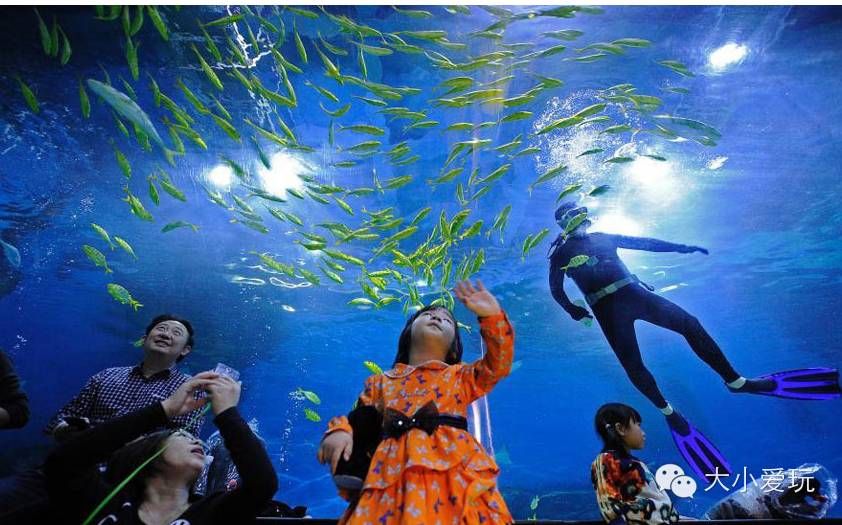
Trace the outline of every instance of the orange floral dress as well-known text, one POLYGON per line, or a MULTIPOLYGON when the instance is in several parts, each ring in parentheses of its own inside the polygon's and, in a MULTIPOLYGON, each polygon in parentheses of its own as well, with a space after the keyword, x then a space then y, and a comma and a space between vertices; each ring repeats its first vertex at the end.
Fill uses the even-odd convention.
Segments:
MULTIPOLYGON (((511 524, 513 520, 503 499, 496 486, 499 467, 469 432, 451 426, 441 425, 431 435, 415 427, 397 438, 385 438, 379 445, 375 453, 358 502, 347 510, 339 523, 354 525, 414 525, 511 524)), ((489 392, 499 380, 508 375, 512 364, 514 340, 513 328, 503 311, 496 315, 480 318, 481 333, 487 347, 487 353, 482 359, 470 364, 448 365, 440 361, 430 361, 414 367, 400 364, 382 374, 369 377, 360 398, 360 404, 377 406, 380 411, 390 408, 410 416, 432 400, 440 413, 466 417, 467 409, 473 401, 489 392)), ((331 419, 326 435, 337 430, 352 431, 346 416, 331 419)))

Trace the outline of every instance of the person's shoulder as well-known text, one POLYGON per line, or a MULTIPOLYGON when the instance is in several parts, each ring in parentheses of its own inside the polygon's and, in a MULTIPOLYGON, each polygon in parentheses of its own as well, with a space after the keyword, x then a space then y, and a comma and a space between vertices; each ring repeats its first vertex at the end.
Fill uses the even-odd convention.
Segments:
POLYGON ((608 460, 617 461, 623 458, 621 456, 617 451, 613 450, 606 450, 608 451, 603 451, 598 454, 597 459, 600 460, 608 460))
POLYGON ((550 248, 549 257, 550 260, 557 258, 561 256, 565 250, 566 242, 560 233, 552 243, 550 248))
POLYGON ((0 372, 4 375, 13 369, 13 364, 11 360, 4 351, 0 350, 0 372))
POLYGON ((127 375, 133 370, 134 366, 122 366, 120 367, 111 367, 101 370, 93 375, 92 378, 101 378, 127 375))

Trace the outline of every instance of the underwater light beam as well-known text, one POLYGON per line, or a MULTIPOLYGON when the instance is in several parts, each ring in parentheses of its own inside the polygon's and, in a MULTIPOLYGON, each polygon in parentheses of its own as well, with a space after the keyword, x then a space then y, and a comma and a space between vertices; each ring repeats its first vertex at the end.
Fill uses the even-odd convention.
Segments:
POLYGON ((645 198, 651 203, 662 206, 671 204, 685 193, 685 189, 677 182, 673 168, 675 163, 671 161, 660 161, 645 157, 638 157, 635 161, 629 164, 625 171, 626 176, 640 189, 640 196, 645 198))
POLYGON ((639 224, 620 213, 609 213, 604 215, 599 215, 594 218, 594 224, 589 230, 593 232, 598 232, 631 236, 640 236, 642 232, 642 228, 639 224))
POLYGON ((227 189, 231 184, 233 177, 233 172, 231 168, 225 165, 218 165, 208 172, 206 176, 207 180, 220 189, 227 189))
POLYGON ((271 157, 271 164, 272 168, 268 170, 262 168, 258 170, 258 174, 262 182, 264 190, 272 194, 282 198, 286 197, 286 189, 299 189, 303 188, 303 180, 298 176, 307 173, 311 171, 308 167, 295 157, 285 153, 277 153, 271 157))
POLYGON ((749 49, 745 46, 734 43, 727 43, 711 53, 708 60, 710 66, 716 71, 722 71, 732 65, 740 63, 744 59, 749 49))

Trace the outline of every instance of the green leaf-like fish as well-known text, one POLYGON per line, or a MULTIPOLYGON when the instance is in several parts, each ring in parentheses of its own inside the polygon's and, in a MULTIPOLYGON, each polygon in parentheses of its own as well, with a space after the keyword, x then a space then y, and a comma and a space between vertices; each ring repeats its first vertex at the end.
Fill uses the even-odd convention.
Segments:
POLYGON ((657 62, 657 63, 683 76, 690 77, 695 76, 684 64, 678 61, 670 60, 665 60, 657 62))
POLYGON ((229 137, 238 142, 241 142, 241 137, 239 133, 234 126, 223 118, 211 113, 211 116, 218 127, 220 127, 229 137))
POLYGON ((512 208, 512 205, 509 204, 496 216, 491 228, 487 231, 486 236, 490 236, 491 232, 496 230, 502 232, 506 226, 508 221, 508 218, 512 208))
POLYGON ((366 153, 371 152, 377 150, 381 146, 381 142, 372 140, 373 141, 365 141, 345 149, 345 151, 352 153, 366 153))
POLYGON ((72 54, 72 49, 69 40, 64 31, 64 30, 59 27, 59 31, 62 38, 60 64, 63 66, 67 64, 72 54))
POLYGON ((575 30, 558 30, 556 31, 546 32, 542 33, 542 36, 559 39, 559 40, 572 41, 585 34, 581 31, 575 30))
POLYGON ((137 81, 139 77, 139 69, 137 51, 140 44, 135 45, 130 36, 126 36, 126 57, 133 80, 137 81))
POLYGON ((55 16, 53 16, 53 21, 50 33, 50 49, 49 54, 52 58, 58 56, 59 46, 59 27, 55 16))
POLYGON ((605 160, 604 163, 606 163, 617 164, 631 162, 635 159, 634 158, 625 156, 618 156, 605 160))
POLYGON ((160 203, 160 198, 156 187, 154 183, 154 176, 149 176, 148 179, 148 192, 151 200, 157 207, 160 203))
POLYGON ((610 185, 600 185, 589 192, 588 195, 593 197, 598 196, 604 194, 610 190, 610 185))
POLYGON ((330 100, 335 103, 339 103, 340 101, 338 97, 330 91, 325 88, 319 86, 314 84, 307 79, 304 83, 308 86, 314 89, 324 96, 330 100))
POLYGON ((205 41, 205 46, 209 53, 213 56, 215 60, 220 61, 223 59, 221 53, 213 40, 202 25, 197 21, 200 30, 203 34, 205 41))
POLYGON ((115 235, 114 238, 114 242, 119 246, 127 253, 132 256, 136 261, 138 258, 130 244, 125 240, 120 237, 115 235))
POLYGON ((33 9, 37 17, 38 23, 39 32, 44 53, 47 55, 50 55, 51 45, 51 37, 50 32, 48 28, 37 9, 33 9))
POLYGON ((124 175, 127 179, 131 178, 132 171, 131 166, 128 160, 122 152, 115 146, 114 147, 115 157, 124 175))
POLYGON ((346 304, 353 306, 375 306, 375 302, 370 299, 363 297, 359 297, 351 300, 346 304))
POLYGON ((309 401, 316 405, 320 405, 321 401, 317 394, 311 391, 305 390, 299 387, 296 392, 301 395, 309 401))
POLYGON ((483 225, 483 220, 478 220, 473 224, 460 236, 460 240, 464 240, 472 237, 480 233, 483 225))
POLYGON ((352 207, 346 202, 340 198, 335 196, 333 196, 334 199, 343 211, 352 216, 354 215, 354 213, 352 207))
POLYGON ((134 215, 143 220, 152 222, 154 220, 151 214, 146 210, 141 201, 128 190, 128 188, 125 188, 125 192, 127 193, 127 197, 122 199, 130 205, 131 211, 134 215))
POLYGON ((438 177, 429 181, 430 183, 435 184, 450 182, 458 176, 464 171, 464 167, 457 167, 449 170, 442 174, 438 177))
POLYGON ((91 223, 92 228, 109 246, 111 250, 115 249, 113 244, 109 235, 105 229, 99 225, 95 223, 91 223))
POLYGON ((588 218, 588 214, 585 212, 583 212, 570 219, 562 232, 562 236, 565 237, 568 235, 581 225, 588 218))
POLYGON ((33 91, 29 87, 18 75, 14 75, 19 85, 22 94, 28 106, 32 112, 38 114, 40 111, 40 106, 38 101, 33 91))
MULTIPOLYGON (((322 110, 327 114, 335 118, 338 118, 344 115, 351 107, 350 103, 343 106, 336 110, 331 111, 324 107, 321 102, 319 104, 322 110)), ((350 128, 342 127, 342 129, 348 129, 350 128)))
POLYGON ((335 250, 330 249, 326 249, 322 251, 330 258, 346 262, 362 267, 365 267, 365 262, 358 258, 342 252, 335 250))
POLYGON ((143 305, 133 298, 127 289, 120 285, 115 283, 108 283, 107 286, 108 293, 117 301, 125 305, 129 305, 135 312, 143 305))
POLYGON ((595 154, 600 153, 604 151, 604 149, 600 148, 593 148, 585 151, 577 155, 577 159, 579 157, 595 154))
POLYGON ((579 190, 583 186, 580 184, 572 184, 567 186, 564 190, 561 191, 555 202, 557 203, 561 201, 565 197, 579 190))
POLYGON ((298 8, 291 6, 285 6, 285 10, 286 9, 295 14, 301 16, 312 19, 318 19, 319 17, 318 13, 305 9, 298 8))
POLYGON ((383 186, 384 189, 397 189, 404 186, 408 184, 412 181, 412 175, 405 175, 391 178, 386 180, 383 186))
POLYGON ((561 164, 553 168, 552 168, 539 177, 536 181, 529 185, 529 190, 530 192, 538 185, 553 179, 562 173, 563 171, 567 169, 567 166, 561 164))
POLYGON ((84 118, 90 118, 90 109, 91 111, 90 101, 81 79, 79 81, 79 94, 81 111, 84 118))
POLYGON ((383 372, 382 368, 375 363, 375 362, 366 360, 368 361, 363 361, 363 364, 367 370, 373 374, 382 374, 383 372))
POLYGON ((183 192, 176 187, 169 178, 165 176, 165 177, 159 179, 159 183, 164 191, 174 198, 183 202, 186 202, 186 198, 183 192))
POLYGON ((339 129, 341 131, 350 131, 358 133, 367 134, 377 136, 381 136, 385 134, 385 130, 382 128, 376 126, 364 124, 358 124, 356 125, 344 126, 340 126, 339 129))
POLYGON ((222 26, 229 25, 233 24, 243 19, 245 15, 241 13, 236 14, 219 18, 207 23, 203 24, 204 27, 222 26))
POLYGON ((501 119, 501 122, 511 122, 525 119, 530 118, 534 113, 530 111, 518 111, 507 115, 501 119))
POLYGON ((325 74, 335 80, 340 84, 344 84, 344 78, 341 74, 338 67, 335 65, 325 53, 321 51, 320 47, 313 42, 313 45, 319 55, 322 62, 325 68, 325 74))
POLYGON ((382 47, 374 46, 359 42, 352 41, 352 43, 358 47, 362 51, 371 55, 378 56, 383 56, 390 55, 394 52, 391 49, 382 47))
POLYGON ((528 253, 534 248, 548 235, 549 231, 546 227, 539 232, 533 236, 534 235, 528 235, 524 241, 522 247, 522 258, 525 258, 528 253))
POLYGON ((201 67, 206 76, 213 86, 218 90, 222 91, 224 88, 222 82, 210 66, 205 60, 195 45, 191 45, 191 47, 198 59, 201 67))
POLYGON ((572 268, 576 268, 585 264, 591 259, 588 255, 578 255, 571 258, 566 266, 561 267, 561 270, 565 271, 572 268))
POLYGON ((510 162, 499 167, 493 171, 488 176, 478 179, 477 182, 479 184, 484 184, 493 182, 500 178, 508 172, 512 166, 510 162))
POLYGON ((542 128, 536 132, 536 135, 540 135, 556 129, 560 129, 572 126, 578 124, 582 122, 583 118, 575 116, 571 116, 555 120, 542 128))
POLYGON ((307 53, 302 40, 297 30, 295 23, 294 22, 293 28, 293 32, 295 44, 298 53, 301 60, 304 64, 308 64, 308 58, 307 53))
POLYGON ((168 41, 169 37, 168 30, 165 23, 162 18, 156 6, 146 6, 148 14, 153 24, 161 36, 164 41, 168 41))
POLYGON ((85 244, 82 248, 87 257, 95 264, 95 266, 104 268, 105 273, 113 273, 111 269, 108 266, 107 261, 104 255, 97 249, 89 245, 85 244))
POLYGON ((152 139, 161 147, 165 147, 161 138, 148 115, 127 95, 106 84, 93 79, 87 79, 88 86, 116 111, 118 114, 136 124, 152 139))

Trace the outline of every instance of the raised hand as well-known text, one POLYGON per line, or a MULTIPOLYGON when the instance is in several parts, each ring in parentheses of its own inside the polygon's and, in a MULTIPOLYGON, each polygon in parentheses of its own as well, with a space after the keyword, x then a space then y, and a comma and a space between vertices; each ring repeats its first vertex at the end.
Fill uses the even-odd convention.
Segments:
POLYGON ((241 384, 225 375, 219 375, 217 378, 210 382, 206 388, 210 401, 213 413, 217 415, 238 404, 241 390, 241 384))
POLYGON ((706 255, 709 254, 708 250, 702 247, 691 245, 683 245, 679 252, 682 253, 689 253, 700 252, 706 255))
POLYGON ((472 285, 470 281, 466 280, 456 284, 455 291, 455 296, 471 311, 479 317, 485 317, 497 314, 501 311, 501 307, 496 299, 484 286, 481 281, 477 280, 476 288, 472 285))
POLYGON ((213 372, 203 372, 194 376, 183 384, 165 400, 161 402, 165 412, 169 418, 180 416, 190 412, 205 405, 208 400, 204 398, 196 399, 195 392, 205 390, 205 388, 220 376, 213 372))

